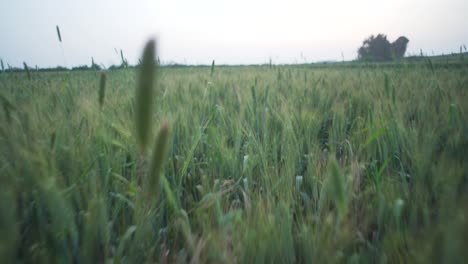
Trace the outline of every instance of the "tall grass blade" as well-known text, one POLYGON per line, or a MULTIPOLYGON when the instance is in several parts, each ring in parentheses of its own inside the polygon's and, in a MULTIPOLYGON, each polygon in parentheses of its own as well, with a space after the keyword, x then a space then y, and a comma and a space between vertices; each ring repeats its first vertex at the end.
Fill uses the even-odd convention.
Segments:
POLYGON ((14 193, 6 188, 4 185, 0 190, 0 234, 3 234, 0 238, 0 263, 15 263, 15 260, 17 252, 17 243, 20 242, 19 221, 16 216, 19 215, 17 211, 16 200, 14 193))
POLYGON ((56 25, 56 30, 59 42, 62 42, 61 34, 60 29, 58 25, 56 25))
POLYGON ((347 212, 347 208, 346 185, 344 176, 339 167, 338 163, 333 159, 330 164, 329 173, 329 180, 330 186, 329 184, 331 194, 333 197, 335 202, 338 209, 339 220, 340 219, 345 216, 347 212))
POLYGON ((217 107, 214 107, 208 119, 203 126, 195 142, 192 146, 188 155, 187 159, 185 160, 181 174, 182 177, 185 176, 188 170, 190 164, 194 155, 195 151, 201 140, 206 129, 210 123, 214 118, 217 112, 217 107))
POLYGON ((385 129, 387 128, 383 127, 381 128, 373 134, 371 136, 365 143, 364 146, 368 146, 370 144, 375 140, 383 133, 387 130, 385 129))
POLYGON ((135 225, 129 226, 125 233, 121 238, 116 252, 115 259, 117 260, 116 263, 120 263, 127 241, 131 240, 132 235, 134 234, 137 228, 135 225))
POLYGON ((127 61, 124 56, 123 53, 123 52, 121 48, 120 53, 122 64, 123 67, 126 68, 128 67, 128 65, 127 61))
POLYGON ((102 72, 100 76, 99 96, 99 105, 101 109, 102 109, 104 102, 105 92, 106 84, 106 80, 107 78, 105 72, 102 72))
POLYGON ((259 122, 259 120, 257 108, 257 98, 255 86, 253 86, 251 87, 251 91, 253 102, 253 109, 255 120, 255 132, 257 137, 260 137, 259 122))
POLYGON ((435 73, 435 69, 432 61, 430 58, 427 58, 427 62, 432 73, 433 74, 435 73))
POLYGON ((6 102, 3 102, 3 110, 4 108, 5 117, 7 121, 8 124, 11 124, 12 121, 11 114, 9 106, 6 102))
POLYGON ((4 109, 5 117, 9 125, 10 123, 11 125, 12 119, 10 110, 15 108, 11 102, 4 96, 1 93, 0 95, 0 99, 2 102, 3 107, 4 109))
POLYGON ((390 96, 390 82, 389 78, 387 74, 385 74, 385 75, 384 79, 385 77, 384 83, 385 81, 385 90, 387 98, 391 97, 390 96))
POLYGON ((31 74, 28 66, 25 61, 24 63, 23 61, 24 70, 26 71, 28 79, 31 80, 31 74))
POLYGON ((211 76, 213 76, 215 67, 215 60, 212 61, 211 70, 211 76))
POLYGON ((138 85, 136 91, 136 126, 137 140, 140 150, 143 151, 147 148, 150 134, 151 122, 151 117, 153 101, 153 88, 155 77, 155 65, 154 61, 155 55, 155 40, 150 40, 146 45, 143 52, 141 68, 139 74, 138 85))
POLYGON ((151 195, 154 202, 158 198, 161 190, 161 186, 160 175, 164 160, 165 154, 167 152, 167 148, 169 140, 169 124, 163 124, 157 137, 154 147, 150 167, 148 178, 148 183, 147 188, 148 194, 155 194, 151 195))
POLYGON ((455 119, 455 114, 456 108, 455 104, 451 103, 453 104, 450 104, 449 111, 449 127, 452 128, 454 127, 455 119))
POLYGON ((399 198, 397 199, 396 200, 393 209, 393 213, 396 224, 398 229, 402 228, 401 227, 401 218, 405 203, 403 202, 405 201, 399 198))

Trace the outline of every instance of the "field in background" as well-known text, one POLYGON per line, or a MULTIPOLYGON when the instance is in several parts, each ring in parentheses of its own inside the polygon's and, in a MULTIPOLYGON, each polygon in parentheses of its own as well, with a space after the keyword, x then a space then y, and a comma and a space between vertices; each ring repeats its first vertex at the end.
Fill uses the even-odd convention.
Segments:
POLYGON ((103 106, 98 105, 100 73, 96 71, 8 73, 0 74, 0 101, 3 110, 0 116, 0 262, 8 263, 15 259, 27 262, 82 262, 86 263, 112 261, 116 263, 167 262, 258 263, 325 262, 431 262, 460 263, 467 258, 468 238, 468 75, 466 66, 445 68, 423 63, 417 67, 331 67, 320 68, 292 66, 230 67, 202 68, 192 67, 158 69, 152 118, 156 132, 165 120, 170 126, 170 139, 156 204, 141 199, 142 179, 149 162, 138 150, 135 133, 135 88, 137 84, 137 69, 108 71, 103 106))

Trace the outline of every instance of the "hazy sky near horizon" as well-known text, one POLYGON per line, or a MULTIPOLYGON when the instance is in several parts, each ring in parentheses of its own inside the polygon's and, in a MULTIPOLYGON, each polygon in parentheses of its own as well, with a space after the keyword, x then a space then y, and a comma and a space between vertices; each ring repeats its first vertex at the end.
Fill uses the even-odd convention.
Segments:
POLYGON ((91 56, 97 62, 107 66, 120 63, 120 48, 131 65, 137 62, 145 42, 152 37, 157 37, 158 53, 164 63, 209 64, 214 59, 217 64, 237 64, 266 63, 271 58, 274 63, 296 63, 330 60, 350 60, 356 58, 356 52, 363 40, 371 34, 385 33, 391 42, 403 34, 410 39, 407 53, 419 54, 420 49, 429 54, 458 52, 461 45, 468 45, 468 0, 330 0, 325 1, 299 0, 238 0, 234 1, 216 0, 173 0, 169 1, 145 0, 85 0, 75 1, 53 0, 0 0, 0 59, 13 66, 21 66, 23 61, 33 66, 47 67, 67 64, 68 67, 91 63, 91 56), (56 25, 60 26, 63 42, 63 53, 56 34, 56 25))

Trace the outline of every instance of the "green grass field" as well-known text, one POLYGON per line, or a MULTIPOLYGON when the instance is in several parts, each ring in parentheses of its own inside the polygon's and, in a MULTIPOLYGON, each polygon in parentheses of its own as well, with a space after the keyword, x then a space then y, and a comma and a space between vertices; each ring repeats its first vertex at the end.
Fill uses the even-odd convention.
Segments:
POLYGON ((468 256, 468 65, 456 68, 431 67, 423 63, 418 67, 407 67, 403 64, 398 67, 343 67, 271 66, 213 67, 157 68, 153 96, 136 90, 151 72, 140 75, 138 69, 107 71, 105 84, 100 87, 101 73, 97 71, 0 73, 1 114, 0 120, 0 263, 171 263, 175 262, 232 263, 381 263, 462 263, 468 256))

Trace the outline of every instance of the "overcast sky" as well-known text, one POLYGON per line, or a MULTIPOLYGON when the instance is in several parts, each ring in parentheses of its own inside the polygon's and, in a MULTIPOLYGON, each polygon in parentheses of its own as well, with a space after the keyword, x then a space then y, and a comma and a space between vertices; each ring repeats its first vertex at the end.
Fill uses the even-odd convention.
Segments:
POLYGON ((163 62, 171 62, 197 64, 209 64, 214 58, 217 64, 236 64, 265 63, 271 58, 274 63, 310 62, 327 60, 356 59, 356 51, 364 39, 371 34, 385 33, 391 42, 402 34, 410 39, 408 53, 419 54, 420 49, 429 54, 458 52, 460 45, 468 45, 468 0, 328 0, 324 1, 302 0, 137 0, 130 1, 118 0, 0 0, 0 57, 4 62, 14 66, 21 66, 22 62, 43 67, 62 65, 72 66, 90 64, 91 57, 107 66, 120 63, 120 56, 116 51, 123 50, 125 56, 131 64, 137 63, 146 40, 156 36, 158 43, 158 54, 163 62), (61 28, 63 43, 63 53, 56 34, 56 24, 61 28))

